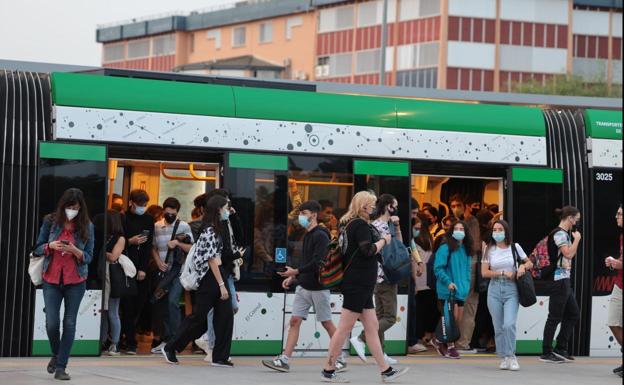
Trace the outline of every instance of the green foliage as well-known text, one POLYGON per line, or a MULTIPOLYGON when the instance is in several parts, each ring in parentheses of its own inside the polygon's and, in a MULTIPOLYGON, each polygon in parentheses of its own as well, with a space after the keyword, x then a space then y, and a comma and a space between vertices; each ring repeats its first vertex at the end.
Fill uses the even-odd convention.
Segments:
POLYGON ((604 80, 604 76, 597 76, 589 82, 580 76, 570 75, 556 75, 547 79, 542 82, 535 79, 527 81, 512 83, 511 88, 513 92, 533 94, 559 95, 574 96, 603 97, 622 97, 622 84, 612 84, 610 88, 609 84, 604 80))

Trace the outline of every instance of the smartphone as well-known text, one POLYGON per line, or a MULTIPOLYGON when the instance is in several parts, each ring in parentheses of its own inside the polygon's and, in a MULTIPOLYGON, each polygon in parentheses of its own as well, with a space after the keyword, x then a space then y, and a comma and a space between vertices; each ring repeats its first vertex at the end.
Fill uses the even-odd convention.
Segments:
POLYGON ((60 242, 65 245, 69 245, 70 244, 69 241, 65 240, 61 240, 60 242))
POLYGON ((149 237, 150 233, 150 231, 148 230, 143 230, 141 235, 145 237, 149 237))

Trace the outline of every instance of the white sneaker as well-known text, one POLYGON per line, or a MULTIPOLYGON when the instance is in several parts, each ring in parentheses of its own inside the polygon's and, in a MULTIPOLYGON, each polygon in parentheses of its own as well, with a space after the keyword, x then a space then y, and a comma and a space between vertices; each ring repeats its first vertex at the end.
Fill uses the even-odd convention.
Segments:
POLYGON ((423 344, 417 343, 412 346, 409 346, 408 349, 408 354, 412 354, 424 352, 428 351, 428 348, 423 344))
POLYGON ((194 341, 196 345, 206 353, 210 350, 210 349, 209 345, 207 341, 200 337, 194 341))
POLYGON ((204 359, 205 362, 212 362, 212 351, 213 350, 209 349, 206 351, 206 355, 204 359))
POLYGON ((389 365, 394 365, 398 363, 398 361, 397 360, 390 357, 385 353, 384 354, 384 358, 385 362, 389 365))
POLYGON ((509 370, 514 371, 518 371, 520 368, 520 366, 516 357, 514 356, 509 359, 509 370))
POLYGON ((151 353, 154 354, 162 354, 162 351, 166 344, 165 342, 161 342, 157 347, 151 349, 151 353))
POLYGON ((504 357, 499 366, 499 369, 502 370, 507 370, 510 368, 510 364, 509 359, 508 357, 504 357))
POLYGON ((366 363, 367 359, 365 353, 365 345, 363 341, 358 337, 360 336, 355 336, 349 339, 352 346, 356 352, 359 358, 365 363, 366 363))

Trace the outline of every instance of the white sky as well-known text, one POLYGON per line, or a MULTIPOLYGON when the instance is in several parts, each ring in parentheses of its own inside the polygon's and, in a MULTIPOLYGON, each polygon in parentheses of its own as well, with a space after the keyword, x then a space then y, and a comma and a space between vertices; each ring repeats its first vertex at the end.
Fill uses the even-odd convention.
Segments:
POLYGON ((54 0, 0 0, 0 59, 97 66, 101 65, 101 45, 95 41, 97 25, 175 11, 182 11, 186 14, 193 10, 234 2, 234 0, 54 0))

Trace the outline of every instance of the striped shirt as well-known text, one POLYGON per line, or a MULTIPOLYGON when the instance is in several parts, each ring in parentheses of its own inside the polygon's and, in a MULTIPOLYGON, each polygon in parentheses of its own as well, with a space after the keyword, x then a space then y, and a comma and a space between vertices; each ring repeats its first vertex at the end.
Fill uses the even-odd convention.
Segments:
MULTIPOLYGON (((164 219, 162 219, 156 223, 154 227, 154 238, 153 245, 157 250, 159 254, 161 261, 165 262, 167 254, 168 248, 167 243, 171 240, 172 236, 173 229, 175 222, 171 224, 166 223, 164 219)), ((189 224, 183 221, 180 221, 177 231, 177 234, 187 234, 193 243, 193 235, 189 224)))

